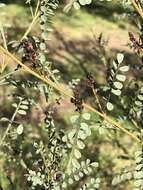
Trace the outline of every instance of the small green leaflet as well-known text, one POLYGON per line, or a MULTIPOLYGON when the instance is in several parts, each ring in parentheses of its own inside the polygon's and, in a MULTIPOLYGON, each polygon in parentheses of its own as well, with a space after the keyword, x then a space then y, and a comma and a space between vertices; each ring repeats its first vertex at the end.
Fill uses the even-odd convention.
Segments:
POLYGON ((114 86, 118 89, 122 89, 123 88, 123 84, 120 82, 116 81, 115 83, 114 81, 114 86))
POLYGON ((116 79, 122 82, 124 82, 126 80, 126 76, 124 75, 118 74, 117 76, 116 74, 116 79))
POLYGON ((117 56, 117 60, 119 64, 122 63, 123 59, 124 59, 124 55, 122 53, 118 53, 117 56))
POLYGON ((121 95, 121 92, 118 88, 117 90, 113 89, 111 91, 114 95, 119 96, 121 95))
POLYGON ((16 129, 18 135, 21 135, 23 132, 23 125, 21 124, 17 127, 17 131, 16 129))
POLYGON ((114 108, 113 104, 110 102, 108 102, 106 106, 107 108, 107 110, 112 111, 114 108))
POLYGON ((125 72, 129 71, 129 66, 123 66, 119 68, 120 71, 125 72))

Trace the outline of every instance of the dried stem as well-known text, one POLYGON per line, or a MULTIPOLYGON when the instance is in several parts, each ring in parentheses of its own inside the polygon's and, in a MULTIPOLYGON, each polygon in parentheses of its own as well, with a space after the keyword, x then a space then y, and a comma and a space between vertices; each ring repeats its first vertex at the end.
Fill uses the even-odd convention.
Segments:
POLYGON ((7 135, 8 134, 11 127, 13 123, 18 111, 21 104, 21 101, 20 101, 16 109, 15 110, 15 111, 12 116, 7 128, 5 132, 4 133, 3 137, 1 139, 0 143, 0 147, 1 147, 7 135))
MULTIPOLYGON (((70 98, 74 98, 73 97, 67 90, 66 88, 66 90, 61 87, 62 86, 61 84, 57 84, 49 79, 50 78, 45 78, 44 76, 40 75, 34 71, 32 70, 27 66, 22 63, 13 55, 2 47, 0 45, 0 50, 8 56, 18 64, 22 66, 23 69, 37 78, 41 80, 52 87, 57 90, 62 94, 70 98)), ((131 137, 138 142, 140 142, 140 139, 136 136, 130 132, 118 123, 105 114, 102 113, 97 110, 89 105, 85 103, 83 103, 83 106, 87 109, 95 113, 100 116, 109 123, 113 125, 115 127, 119 129, 131 137)))
POLYGON ((136 0, 131 0, 131 2, 135 9, 143 19, 143 11, 141 7, 139 6, 138 5, 135 1, 136 0))

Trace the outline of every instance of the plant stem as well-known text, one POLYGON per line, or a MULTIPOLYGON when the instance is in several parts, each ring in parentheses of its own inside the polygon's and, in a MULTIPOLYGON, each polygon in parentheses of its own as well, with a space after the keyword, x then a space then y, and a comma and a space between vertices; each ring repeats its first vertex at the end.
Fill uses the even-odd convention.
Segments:
POLYGON ((4 134, 0 142, 0 148, 3 143, 12 125, 12 123, 13 123, 18 111, 21 104, 21 101, 20 101, 16 109, 15 110, 15 111, 12 116, 9 124, 8 125, 8 126, 5 132, 4 133, 4 134))
POLYGON ((131 0, 131 2, 133 5, 135 9, 139 14, 143 19, 143 11, 141 7, 137 5, 138 4, 134 1, 136 0, 131 0))
POLYGON ((97 105, 99 109, 99 112, 100 110, 103 114, 104 113, 102 109, 102 107, 99 100, 98 96, 95 89, 93 87, 92 90, 95 97, 97 105))
MULTIPOLYGON (((70 98, 74 98, 67 90, 62 88, 61 85, 62 84, 54 84, 56 83, 50 80, 50 79, 43 76, 30 69, 30 68, 22 63, 13 55, 2 47, 0 45, 0 50, 8 56, 18 64, 22 66, 23 69, 37 78, 41 80, 55 89, 60 92, 64 95, 70 98)), ((83 106, 87 109, 95 113, 100 116, 115 127, 119 129, 131 137, 138 142, 141 142, 139 138, 130 132, 122 126, 117 122, 115 121, 105 114, 100 112, 94 108, 89 105, 85 103, 83 103, 83 106)))
POLYGON ((28 28, 24 34, 21 40, 23 39, 29 34, 37 20, 40 15, 40 12, 38 12, 39 7, 40 3, 40 1, 38 0, 35 12, 33 16, 34 16, 32 21, 28 28))
POLYGON ((22 40, 29 34, 37 20, 40 14, 39 11, 37 14, 33 19, 31 23, 26 31, 21 39, 22 40))
POLYGON ((11 72, 6 74, 1 77, 0 76, 0 81, 14 73, 18 71, 13 71, 11 72))
POLYGON ((2 25, 0 25, 0 30, 2 37, 4 46, 6 50, 8 49, 7 46, 6 38, 5 37, 4 30, 2 25))

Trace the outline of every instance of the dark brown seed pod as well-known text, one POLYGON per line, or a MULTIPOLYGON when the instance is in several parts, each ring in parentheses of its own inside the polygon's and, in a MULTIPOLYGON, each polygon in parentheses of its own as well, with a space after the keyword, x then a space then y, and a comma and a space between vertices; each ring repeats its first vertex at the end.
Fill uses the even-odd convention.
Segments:
POLYGON ((96 83, 94 78, 91 73, 88 73, 86 77, 86 81, 84 82, 86 82, 86 86, 91 88, 95 88, 96 87, 96 83))
POLYGON ((78 89, 75 89, 74 92, 74 98, 71 98, 71 103, 73 103, 75 105, 76 109, 76 111, 81 112, 82 111, 84 107, 83 106, 83 101, 81 97, 80 98, 80 93, 78 89))

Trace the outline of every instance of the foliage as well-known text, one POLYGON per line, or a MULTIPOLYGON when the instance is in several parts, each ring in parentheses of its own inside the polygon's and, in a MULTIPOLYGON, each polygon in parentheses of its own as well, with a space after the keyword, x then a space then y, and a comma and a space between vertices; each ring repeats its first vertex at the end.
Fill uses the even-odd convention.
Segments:
MULTIPOLYGON (((37 7, 32 6, 31 1, 25 1, 30 8, 32 20, 22 38, 17 41, 10 41, 6 38, 4 25, 1 29, 2 42, 5 49, 0 47, 1 64, 0 87, 8 92, 4 94, 2 103, 0 119, 1 134, 0 145, 0 163, 2 166, 0 173, 0 189, 24 189, 39 189, 59 190, 63 189, 67 190, 74 189, 86 190, 101 189, 120 189, 131 188, 135 190, 142 189, 143 175, 142 131, 143 101, 143 92, 142 81, 138 76, 130 80, 129 72, 142 70, 142 65, 140 68, 127 64, 126 56, 124 52, 119 52, 112 56, 107 57, 106 44, 101 34, 93 40, 95 44, 94 51, 97 53, 105 72, 104 84, 99 84, 94 74, 88 72, 88 68, 84 69, 86 74, 82 79, 71 79, 71 82, 65 84, 60 75, 60 71, 56 67, 49 59, 48 49, 49 37, 54 20, 54 16, 60 4, 57 0, 45 1, 47 0, 37 0, 37 7), (38 34, 33 35, 32 30, 35 26, 39 22, 39 29, 38 34), (69 97, 72 104, 67 103, 65 96, 69 97), (11 67, 15 62, 17 66, 11 67), (135 153, 135 158, 132 157, 134 151, 135 153), (10 52, 14 52, 13 56, 10 52), (125 159, 129 164, 127 165, 125 159)), ((130 46, 140 61, 142 61, 143 40, 142 33, 138 35, 139 41, 130 30, 129 33, 130 46)), ((89 5, 93 2, 90 0, 73 0, 66 5, 64 10, 69 12, 72 7, 78 9, 83 5, 89 5)), ((143 17, 142 2, 138 1, 123 1, 123 4, 131 8, 132 3, 139 16, 143 17)), ((0 8, 5 5, 0 3, 0 8)), ((138 26, 141 25, 140 17, 138 26)), ((134 14, 131 12, 130 17, 134 14)))

